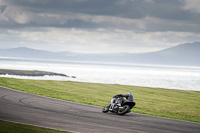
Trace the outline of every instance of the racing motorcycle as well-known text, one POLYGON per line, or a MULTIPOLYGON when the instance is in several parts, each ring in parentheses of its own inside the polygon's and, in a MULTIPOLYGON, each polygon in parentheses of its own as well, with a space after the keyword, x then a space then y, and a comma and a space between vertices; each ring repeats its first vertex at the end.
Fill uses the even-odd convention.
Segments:
POLYGON ((107 113, 109 111, 113 113, 117 113, 119 115, 123 115, 130 112, 131 109, 135 106, 135 102, 133 101, 128 101, 124 99, 122 98, 124 97, 114 97, 111 99, 111 103, 105 106, 102 110, 103 113, 107 113))

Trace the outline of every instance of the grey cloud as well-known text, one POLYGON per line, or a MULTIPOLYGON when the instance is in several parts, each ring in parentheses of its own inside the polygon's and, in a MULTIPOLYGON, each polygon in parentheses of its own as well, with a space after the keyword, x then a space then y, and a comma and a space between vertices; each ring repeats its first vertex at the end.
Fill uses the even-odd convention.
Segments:
POLYGON ((163 9, 158 12, 162 13, 169 12, 168 8, 170 7, 168 6, 173 6, 173 10, 175 10, 178 8, 173 5, 175 5, 179 4, 177 0, 174 0, 167 4, 167 2, 163 1, 161 3, 161 0, 153 2, 154 3, 145 2, 145 0, 89 0, 85 1, 75 0, 47 0, 43 1, 39 0, 17 0, 19 1, 13 0, 13 1, 9 0, 12 4, 20 6, 24 8, 26 8, 26 10, 31 10, 37 12, 46 12, 55 13, 59 11, 62 12, 72 12, 89 14, 96 15, 114 16, 121 17, 137 19, 143 18, 148 15, 155 15, 156 17, 157 10, 156 13, 154 9, 161 7, 163 9))
POLYGON ((200 12, 194 10, 192 5, 186 8, 184 0, 0 0, 0 46, 5 47, 26 45, 32 47, 37 47, 44 48, 48 47, 53 50, 66 48, 68 50, 70 46, 72 51, 78 48, 84 52, 94 47, 98 51, 100 50, 106 52, 103 50, 113 51, 113 47, 117 51, 127 51, 132 52, 136 46, 144 48, 155 47, 163 47, 167 45, 170 46, 177 44, 186 42, 199 41, 200 24, 200 12))
POLYGON ((2 13, 6 10, 7 6, 8 5, 0 5, 0 13, 2 13))
POLYGON ((8 19, 11 21, 3 24, 0 22, 0 27, 27 27, 31 26, 42 27, 64 27, 68 28, 72 27, 79 28, 114 28, 130 30, 155 32, 156 31, 180 31, 199 32, 199 26, 197 26, 200 22, 200 13, 192 12, 183 8, 184 4, 184 0, 6 0, 7 5, 16 6, 20 9, 25 12, 29 12, 29 20, 24 24, 15 23, 12 16, 8 19), (103 16, 123 18, 131 19, 133 21, 138 20, 141 22, 133 23, 124 23, 116 19, 116 23, 103 16), (100 21, 92 21, 91 17, 98 16, 102 16, 100 21), (85 19, 75 14, 80 14, 84 16, 90 15, 90 18, 85 19), (156 18, 152 21, 145 20, 145 18, 156 18), (67 16, 71 13, 75 13, 74 17, 67 16), (137 25, 141 25, 139 23, 143 24, 145 28, 141 28, 137 25), (46 16, 39 16, 39 14, 47 14, 46 16), (50 15, 57 15, 59 17, 53 17, 50 15), (51 17, 47 16, 49 14, 51 17))
POLYGON ((47 12, 51 13, 64 12, 72 12, 90 14, 95 15, 99 15, 112 16, 130 18, 134 19, 138 19, 143 18, 147 16, 152 16, 160 18, 170 19, 181 20, 186 19, 192 14, 190 13, 192 12, 183 10, 182 8, 184 5, 184 1, 178 0, 152 0, 152 2, 146 2, 146 0, 86 0, 47 0, 43 1, 39 0, 9 0, 11 4, 17 5, 32 11, 39 12, 47 12))

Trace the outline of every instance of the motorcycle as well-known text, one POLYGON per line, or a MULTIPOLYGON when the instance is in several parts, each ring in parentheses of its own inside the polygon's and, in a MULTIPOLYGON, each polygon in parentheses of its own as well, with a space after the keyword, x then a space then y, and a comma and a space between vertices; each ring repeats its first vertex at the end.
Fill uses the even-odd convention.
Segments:
POLYGON ((128 101, 123 99, 123 97, 114 97, 111 99, 111 103, 105 106, 102 110, 103 113, 107 113, 109 111, 113 113, 117 113, 119 115, 123 115, 130 112, 131 109, 135 106, 135 102, 128 101))

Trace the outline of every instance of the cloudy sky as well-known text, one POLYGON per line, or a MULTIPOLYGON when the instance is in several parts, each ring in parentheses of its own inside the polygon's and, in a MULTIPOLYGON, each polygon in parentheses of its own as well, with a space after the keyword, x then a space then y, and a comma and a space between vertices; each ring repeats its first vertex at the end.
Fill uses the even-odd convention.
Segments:
POLYGON ((0 0, 0 48, 26 47, 51 51, 68 51, 86 53, 107 53, 126 52, 133 53, 155 51, 178 45, 179 44, 183 43, 200 41, 200 0, 0 0))

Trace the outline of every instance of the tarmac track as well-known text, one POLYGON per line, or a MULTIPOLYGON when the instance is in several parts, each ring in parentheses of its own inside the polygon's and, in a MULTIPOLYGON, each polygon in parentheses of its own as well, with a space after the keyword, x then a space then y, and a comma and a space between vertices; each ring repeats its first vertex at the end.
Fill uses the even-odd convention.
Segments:
POLYGON ((70 131, 86 133, 119 133, 123 132, 128 133, 163 133, 167 132, 172 133, 200 133, 200 123, 189 122, 158 117, 139 114, 135 113, 131 113, 121 116, 111 113, 101 113, 102 108, 94 106, 87 105, 71 102, 49 98, 27 93, 22 92, 2 87, 0 87, 0 120, 4 120, 38 126, 70 131))

